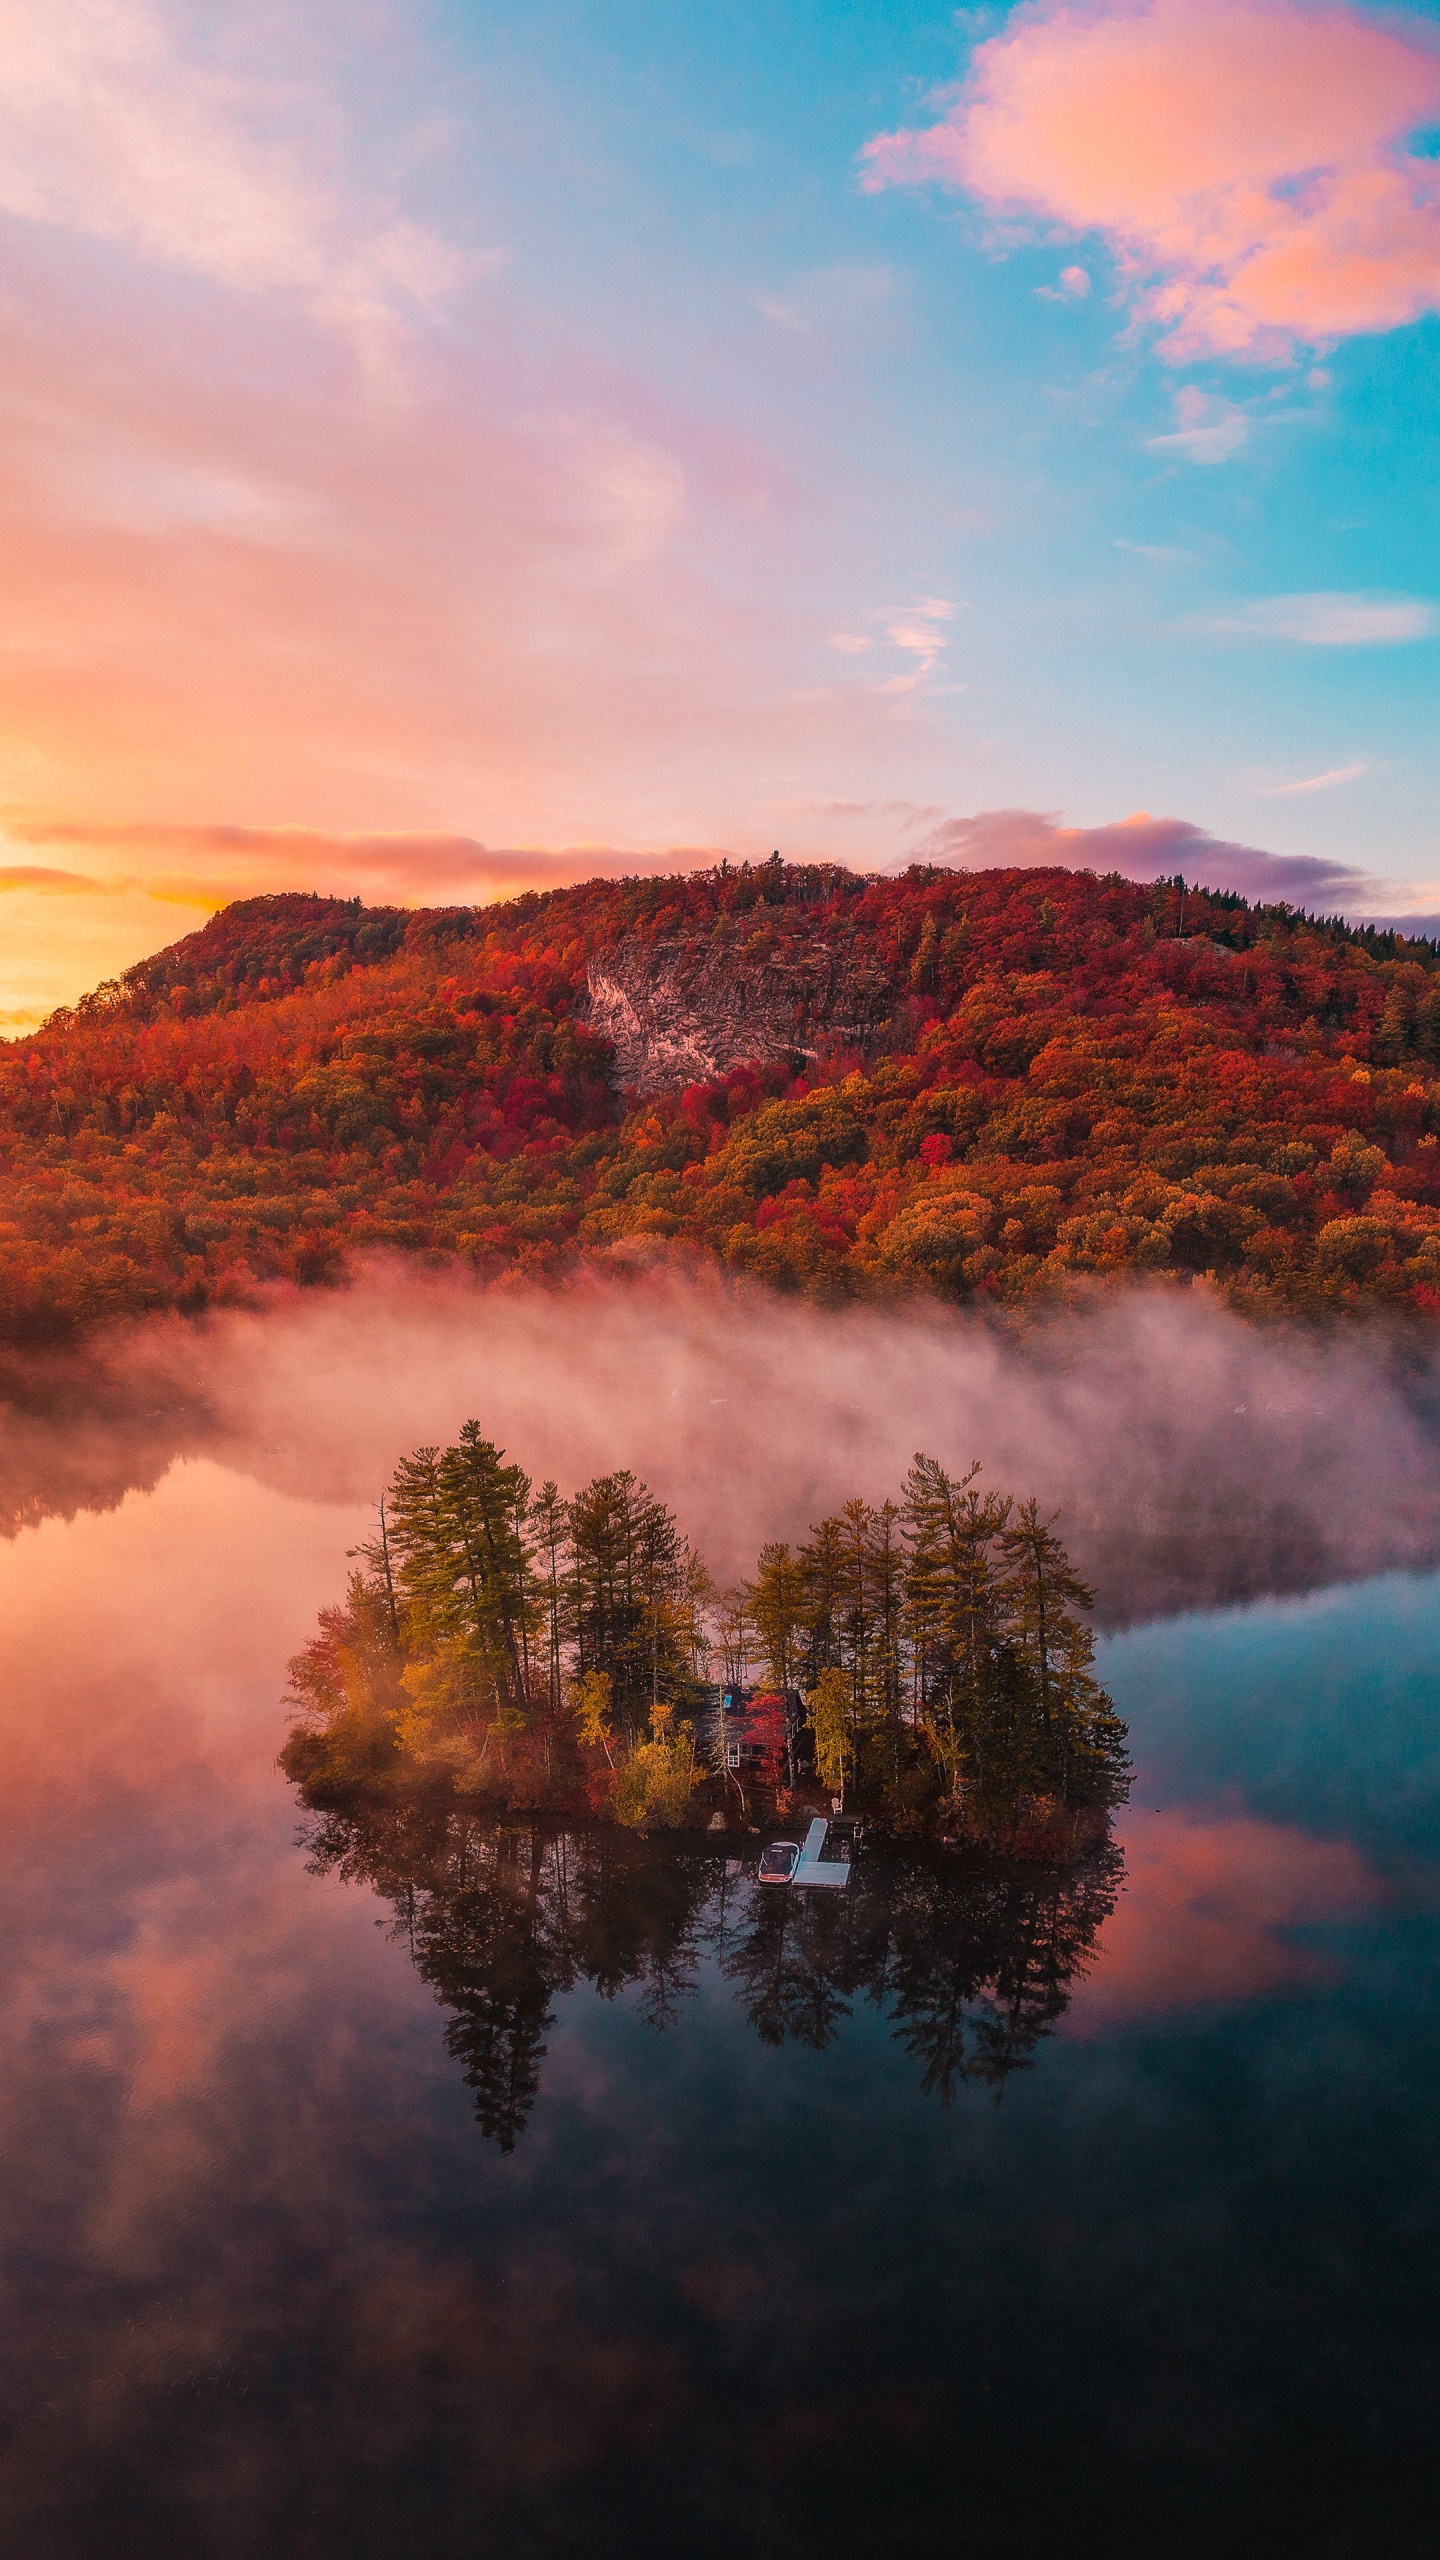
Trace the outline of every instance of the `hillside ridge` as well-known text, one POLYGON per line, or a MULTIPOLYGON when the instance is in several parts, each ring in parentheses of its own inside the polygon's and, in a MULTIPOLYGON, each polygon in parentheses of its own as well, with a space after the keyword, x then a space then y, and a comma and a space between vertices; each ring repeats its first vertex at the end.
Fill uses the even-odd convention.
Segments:
POLYGON ((0 1343, 59 1343, 115 1316, 236 1301, 267 1280, 328 1281, 375 1248, 460 1256, 482 1275, 554 1276, 587 1256, 696 1258, 823 1299, 914 1292, 1005 1308, 1136 1275, 1211 1283, 1254 1312, 1372 1306, 1440 1313, 1440 953, 1433 944, 1187 887, 1052 869, 870 877, 776 861, 669 878, 593 882, 485 907, 406 910, 292 893, 240 902, 0 1052, 0 1343))

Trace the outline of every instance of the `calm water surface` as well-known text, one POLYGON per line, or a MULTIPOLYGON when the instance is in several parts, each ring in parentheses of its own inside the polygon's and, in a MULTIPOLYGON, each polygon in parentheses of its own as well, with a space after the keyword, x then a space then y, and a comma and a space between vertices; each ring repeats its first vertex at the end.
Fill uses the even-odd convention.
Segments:
POLYGON ((284 1660, 329 1592, 356 1520, 198 1461, 109 1516, 33 1528, 3 1552, 3 2479, 4 2548, 25 2555, 633 2554, 1029 2552, 1428 2554, 1440 2550, 1436 2446, 1440 2373, 1440 1582, 1405 1577, 1142 1627, 1104 1647, 1140 1771, 1119 1850, 1066 1888, 872 1857, 844 1907, 758 1906, 746 1869, 707 1847, 494 1836, 455 1823, 315 1831, 274 1769, 284 1660))

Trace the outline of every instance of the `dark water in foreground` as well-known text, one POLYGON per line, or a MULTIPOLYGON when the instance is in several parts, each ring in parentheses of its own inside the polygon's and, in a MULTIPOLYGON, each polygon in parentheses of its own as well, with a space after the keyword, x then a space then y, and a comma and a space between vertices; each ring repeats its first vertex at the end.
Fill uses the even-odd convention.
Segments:
POLYGON ((1107 1646, 1107 1676, 1131 1722, 1140 1778, 1119 1832, 1124 1874, 1098 1866, 1066 1888, 872 1859, 843 1908, 766 1908, 710 1848, 483 1837, 430 1826, 297 1844, 297 1807, 274 1769, 279 1668, 333 1582, 351 1517, 195 1463, 107 1518, 42 1524, 0 1555, 3 1907, 0 2544, 30 2555, 537 2555, 1031 2552, 1428 2554, 1440 2549, 1440 1997, 1440 1581, 1402 1579, 1145 1627, 1107 1646))

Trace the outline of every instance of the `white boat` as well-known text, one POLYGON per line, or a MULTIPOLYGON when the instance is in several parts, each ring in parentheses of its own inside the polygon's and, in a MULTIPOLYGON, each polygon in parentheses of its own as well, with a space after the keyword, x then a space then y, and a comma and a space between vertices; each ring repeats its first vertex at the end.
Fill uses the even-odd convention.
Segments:
POLYGON ((851 1880, 851 1864, 848 1852, 848 1840, 843 1841, 847 1854, 842 1858, 827 1859, 824 1854, 830 1825, 824 1818, 816 1818, 810 1825, 789 1881, 795 1885, 839 1889, 847 1888, 851 1880))
POLYGON ((766 1886, 788 1886, 793 1879, 801 1854, 800 1844, 790 1841, 778 1841, 772 1843, 762 1852, 757 1872, 757 1883, 766 1886))

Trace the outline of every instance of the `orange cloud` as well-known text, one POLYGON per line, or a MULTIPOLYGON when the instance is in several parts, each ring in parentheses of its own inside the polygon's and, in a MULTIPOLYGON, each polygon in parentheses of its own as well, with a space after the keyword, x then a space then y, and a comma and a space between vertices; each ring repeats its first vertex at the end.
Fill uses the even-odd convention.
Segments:
POLYGON ((1125 1825, 1126 1889, 1102 1932, 1092 1971, 1075 1997, 1071 2016, 1079 2032, 1096 2032, 1140 2015, 1246 1998, 1322 1976, 1326 1959, 1291 1935, 1297 1929, 1365 1911, 1379 1901, 1381 1884, 1359 1852, 1346 1843, 1315 1839, 1294 1829, 1242 1816, 1208 1822, 1183 1815, 1133 1816, 1125 1825))
POLYGON ((589 879, 696 870, 719 860, 725 848, 683 844, 635 851, 597 844, 552 848, 492 847, 468 836, 445 834, 346 835, 320 829, 88 820, 15 810, 0 812, 0 843, 64 852, 94 869, 34 863, 0 864, 0 898, 5 899, 7 931, 0 987, 0 1039, 34 1030, 55 1007, 127 967, 233 899, 293 888, 403 905, 483 904, 530 890, 563 887, 589 879), (165 912, 176 908, 196 911, 183 925, 165 912))
POLYGON ((79 820, 24 811, 0 812, 0 839, 101 856, 121 854, 142 866, 138 874, 105 875, 22 865, 0 868, 0 889, 33 889, 50 893, 104 896, 140 889, 156 901, 216 908, 227 900, 281 888, 319 888, 327 893, 390 897, 402 903, 483 903, 529 890, 566 886, 599 876, 650 875, 702 868, 721 858, 722 848, 675 845, 638 853, 600 844, 557 848, 493 848, 469 836, 449 834, 344 835, 313 828, 79 820))
POLYGON ((89 874, 36 865, 0 865, 0 892, 22 892, 43 895, 101 896, 122 894, 137 885, 130 880, 97 878, 89 874))
POLYGON ((976 53, 969 78, 935 125, 878 136, 864 152, 867 186, 936 181, 966 189, 1003 218, 1107 238, 1137 317, 1158 328, 1168 358, 1275 356, 1354 333, 1390 329, 1440 308, 1440 169, 1406 149, 1405 137, 1440 112, 1440 53, 1434 30, 1413 17, 1382 19, 1359 7, 1302 5, 1302 0, 1149 0, 1149 5, 1028 9, 976 53))

